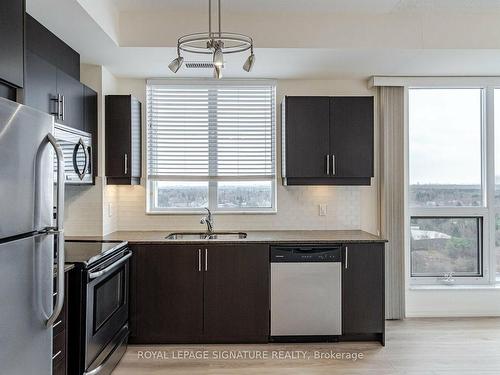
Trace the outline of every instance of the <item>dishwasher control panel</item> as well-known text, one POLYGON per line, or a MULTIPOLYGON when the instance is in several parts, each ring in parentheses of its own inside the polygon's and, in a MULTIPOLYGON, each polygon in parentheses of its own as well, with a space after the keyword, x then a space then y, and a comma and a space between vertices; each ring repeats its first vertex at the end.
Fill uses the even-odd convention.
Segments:
POLYGON ((342 262, 341 247, 333 247, 293 246, 276 246, 271 248, 271 263, 282 263, 293 262, 297 263, 312 262, 342 262))

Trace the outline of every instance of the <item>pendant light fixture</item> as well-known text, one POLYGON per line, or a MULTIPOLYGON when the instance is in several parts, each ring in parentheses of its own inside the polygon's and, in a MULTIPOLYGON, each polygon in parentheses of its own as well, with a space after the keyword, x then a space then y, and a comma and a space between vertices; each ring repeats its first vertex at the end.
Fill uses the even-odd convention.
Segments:
POLYGON ((253 52, 253 40, 251 37, 237 33, 223 32, 221 26, 221 0, 218 0, 218 14, 217 18, 218 24, 218 31, 212 31, 212 0, 208 0, 209 4, 208 15, 208 23, 209 25, 208 32, 189 34, 179 38, 177 44, 177 56, 168 66, 173 73, 177 73, 184 61, 181 52, 195 53, 198 54, 212 55, 212 59, 214 68, 214 76, 219 79, 222 78, 222 70, 224 66, 224 55, 227 54, 244 52, 250 50, 250 54, 242 67, 246 72, 250 72, 255 62, 255 56, 253 52))

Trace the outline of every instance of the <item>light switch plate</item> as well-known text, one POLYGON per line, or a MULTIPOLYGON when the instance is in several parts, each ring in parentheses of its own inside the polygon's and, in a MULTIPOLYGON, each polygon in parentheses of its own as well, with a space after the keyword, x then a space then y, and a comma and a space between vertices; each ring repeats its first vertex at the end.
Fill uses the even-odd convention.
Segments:
POLYGON ((327 214, 327 204, 324 203, 319 205, 319 216, 326 216, 327 214))
POLYGON ((113 208, 112 203, 108 203, 108 217, 112 217, 113 215, 113 208))

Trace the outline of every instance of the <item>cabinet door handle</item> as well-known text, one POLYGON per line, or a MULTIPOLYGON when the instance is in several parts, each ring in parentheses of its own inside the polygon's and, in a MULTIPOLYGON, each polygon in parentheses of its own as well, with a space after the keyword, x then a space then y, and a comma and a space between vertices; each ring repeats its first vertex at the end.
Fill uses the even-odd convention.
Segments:
POLYGON ((346 269, 348 269, 348 246, 346 246, 345 249, 344 267, 346 269))
POLYGON ((65 96, 63 95, 61 95, 61 115, 60 117, 63 122, 65 118, 65 96))
POLYGON ((329 175, 330 175, 330 156, 328 153, 326 156, 326 174, 329 175))
POLYGON ((51 112, 52 115, 54 115, 56 120, 62 119, 61 118, 61 99, 63 97, 59 94, 56 95, 58 96, 50 99, 51 101, 55 102, 56 105, 55 112, 51 112))
POLYGON ((336 173, 335 157, 336 156, 332 154, 331 156, 332 158, 332 175, 335 175, 336 173))
POLYGON ((198 249, 198 271, 201 272, 202 254, 202 250, 200 249, 198 249))
POLYGON ((209 249, 205 248, 205 271, 208 271, 208 250, 209 249))
POLYGON ((124 174, 126 175, 128 172, 128 155, 126 152, 124 155, 124 174))

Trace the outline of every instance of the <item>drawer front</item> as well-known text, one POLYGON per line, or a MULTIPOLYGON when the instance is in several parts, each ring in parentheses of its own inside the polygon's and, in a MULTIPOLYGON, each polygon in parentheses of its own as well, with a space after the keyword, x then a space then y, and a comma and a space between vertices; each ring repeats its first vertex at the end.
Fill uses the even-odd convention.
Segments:
POLYGON ((66 352, 66 337, 65 332, 63 332, 54 337, 53 342, 53 367, 60 362, 65 362, 66 352))
POLYGON ((54 364, 53 365, 53 370, 52 374, 55 375, 66 375, 66 369, 65 362, 66 362, 64 359, 54 364))
MULTIPOLYGON (((63 306, 63 307, 58 317, 55 321, 53 325, 53 337, 54 337, 65 330, 66 326, 66 307, 67 303, 65 295, 65 300, 63 306)), ((56 293, 54 293, 53 299, 53 303, 55 306, 56 297, 56 293)), ((54 277, 54 284, 55 284, 56 280, 54 277)), ((54 289, 52 290, 55 290, 55 285, 54 285, 54 289)))
MULTIPOLYGON (((67 355, 66 351, 67 339, 66 335, 67 319, 67 312, 68 294, 65 293, 64 303, 61 312, 53 324, 53 349, 52 353, 53 363, 53 368, 52 375, 63 375, 67 374, 67 355)), ((65 291, 67 291, 68 283, 67 275, 65 275, 65 291)), ((54 292, 56 289, 56 278, 54 278, 54 292)), ((53 299, 54 306, 56 299, 56 294, 54 294, 53 299)))
POLYGON ((66 325, 65 317, 65 313, 66 312, 62 311, 58 318, 54 323, 53 326, 53 335, 54 337, 65 331, 66 325))

